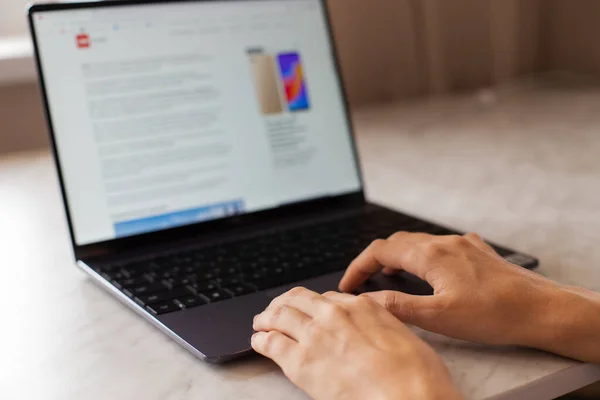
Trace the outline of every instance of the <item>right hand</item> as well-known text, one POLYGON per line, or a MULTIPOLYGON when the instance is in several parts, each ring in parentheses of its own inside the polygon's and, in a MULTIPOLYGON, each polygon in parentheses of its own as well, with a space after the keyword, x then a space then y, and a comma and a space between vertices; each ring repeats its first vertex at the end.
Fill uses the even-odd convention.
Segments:
POLYGON ((352 292, 372 275, 381 270, 387 273, 404 270, 428 282, 434 289, 434 296, 414 296, 399 292, 383 292, 364 294, 378 302, 403 322, 434 332, 460 339, 495 345, 520 345, 542 348, 540 330, 553 324, 544 320, 561 314, 550 306, 555 302, 559 285, 541 276, 505 261, 476 234, 461 236, 437 236, 401 232, 393 235, 388 240, 377 240, 364 251, 349 267, 339 285, 342 292, 352 292))
POLYGON ((265 311, 255 318, 253 326, 257 332, 252 339, 252 346, 259 353, 275 361, 291 381, 305 391, 314 399, 396 399, 449 400, 461 398, 443 362, 433 350, 401 322, 371 299, 332 292, 321 295, 303 288, 295 288, 274 300, 265 311))

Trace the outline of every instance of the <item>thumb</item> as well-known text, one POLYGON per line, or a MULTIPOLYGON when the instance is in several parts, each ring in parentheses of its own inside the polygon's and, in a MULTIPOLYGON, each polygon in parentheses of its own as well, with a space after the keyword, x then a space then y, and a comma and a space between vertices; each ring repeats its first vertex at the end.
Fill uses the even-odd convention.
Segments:
POLYGON ((424 328, 430 325, 436 319, 437 309, 436 304, 438 300, 436 296, 417 296, 395 291, 382 291, 380 292, 366 293, 361 296, 369 297, 379 304, 401 321, 408 324, 424 328))

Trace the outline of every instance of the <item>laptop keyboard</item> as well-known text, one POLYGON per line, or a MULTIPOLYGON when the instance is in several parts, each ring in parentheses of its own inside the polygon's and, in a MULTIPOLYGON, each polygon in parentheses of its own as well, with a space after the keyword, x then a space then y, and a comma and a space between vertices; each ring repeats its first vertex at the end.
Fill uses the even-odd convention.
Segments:
MULTIPOLYGON (((345 270, 351 261, 375 239, 387 237, 397 231, 423 232, 440 235, 457 233, 444 228, 406 216, 382 210, 373 213, 356 215, 342 219, 293 229, 271 232, 261 236, 211 247, 198 248, 169 253, 130 262, 99 267, 97 271, 123 293, 153 314, 158 315, 192 308, 237 297, 334 272, 345 270)), ((522 256, 524 263, 536 261, 502 248, 495 248, 503 256, 522 256)), ((528 268, 536 265, 521 265, 528 268)))

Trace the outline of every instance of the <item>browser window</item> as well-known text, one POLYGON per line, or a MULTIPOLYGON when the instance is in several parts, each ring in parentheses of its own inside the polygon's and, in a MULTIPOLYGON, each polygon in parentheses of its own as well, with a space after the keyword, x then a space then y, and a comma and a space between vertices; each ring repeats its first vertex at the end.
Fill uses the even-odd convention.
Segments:
POLYGON ((315 198, 355 192, 361 187, 323 8, 320 0, 256 1, 190 2, 90 8, 35 13, 33 18, 47 96, 76 242, 82 245, 252 212, 315 198))

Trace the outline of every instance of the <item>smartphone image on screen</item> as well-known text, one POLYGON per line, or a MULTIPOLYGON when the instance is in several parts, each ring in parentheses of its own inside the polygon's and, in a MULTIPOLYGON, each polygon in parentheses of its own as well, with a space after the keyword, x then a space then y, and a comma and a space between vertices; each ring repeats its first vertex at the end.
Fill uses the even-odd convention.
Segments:
POLYGON ((301 59, 299 53, 295 52, 291 52, 287 53, 280 53, 277 58, 285 92, 288 107, 290 111, 297 111, 308 110, 310 107, 308 95, 307 86, 301 59))
POLYGON ((253 76, 259 103, 262 114, 267 115, 278 114, 282 113, 284 108, 276 65, 274 57, 261 51, 252 51, 248 52, 253 72, 253 76))

